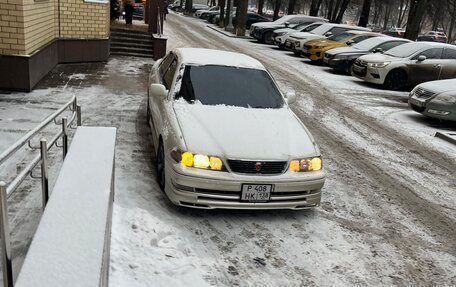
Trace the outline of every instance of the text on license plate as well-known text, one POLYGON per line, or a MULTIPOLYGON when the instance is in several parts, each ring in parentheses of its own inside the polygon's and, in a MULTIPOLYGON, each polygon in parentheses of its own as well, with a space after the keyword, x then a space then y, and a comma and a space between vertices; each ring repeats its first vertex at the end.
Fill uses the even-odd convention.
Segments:
POLYGON ((270 199, 270 195, 273 188, 273 185, 267 184, 243 184, 242 187, 241 197, 241 201, 256 202, 266 202, 270 199))

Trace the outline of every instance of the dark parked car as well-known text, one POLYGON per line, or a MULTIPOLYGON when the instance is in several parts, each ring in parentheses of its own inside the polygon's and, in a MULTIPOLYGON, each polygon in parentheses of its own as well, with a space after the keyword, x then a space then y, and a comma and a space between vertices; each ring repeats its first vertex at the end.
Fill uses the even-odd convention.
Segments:
POLYGON ((436 42, 447 43, 448 42, 448 38, 444 32, 434 31, 430 31, 426 33, 418 36, 417 41, 429 41, 436 42))
MULTIPOLYGON (((247 15, 246 25, 246 29, 250 29, 251 25, 255 23, 264 22, 270 22, 271 20, 265 17, 258 14, 252 12, 248 12, 247 15)), ((232 21, 234 26, 236 26, 237 19, 234 16, 232 21)))
POLYGON ((358 57, 372 53, 376 53, 377 52, 382 53, 402 44, 408 43, 411 41, 404 39, 400 39, 392 37, 386 36, 381 36, 368 39, 361 42, 352 46, 347 47, 343 47, 332 49, 326 52, 324 58, 324 64, 329 66, 334 69, 341 72, 351 73, 351 69, 353 64, 358 57))
POLYGON ((310 24, 314 22, 327 22, 328 20, 323 18, 315 17, 304 15, 287 15, 273 22, 265 23, 260 23, 252 24, 250 30, 250 35, 254 38, 263 43, 269 44, 273 44, 273 34, 274 30, 287 27, 294 24, 294 25, 304 23, 310 24))
POLYGON ((193 4, 192 7, 192 11, 193 15, 197 10, 207 10, 211 7, 210 6, 202 4, 193 4))
POLYGON ((403 38, 406 30, 404 29, 406 28, 399 28, 393 27, 388 30, 384 31, 383 30, 383 34, 390 36, 399 38, 403 38))

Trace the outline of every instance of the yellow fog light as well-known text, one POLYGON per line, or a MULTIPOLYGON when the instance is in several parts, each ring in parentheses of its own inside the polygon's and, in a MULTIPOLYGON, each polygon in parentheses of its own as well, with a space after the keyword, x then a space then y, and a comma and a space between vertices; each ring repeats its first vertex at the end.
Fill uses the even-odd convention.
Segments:
POLYGON ((198 154, 194 156, 193 162, 193 166, 197 168, 208 168, 210 165, 209 157, 205 155, 202 155, 198 154))
POLYGON ((194 163, 194 157, 192 153, 188 152, 184 152, 182 155, 181 163, 183 166, 192 167, 194 163))
POLYGON ((318 171, 316 170, 321 170, 322 166, 322 162, 321 158, 317 157, 313 158, 312 158, 310 162, 311 164, 311 165, 309 170, 318 171))
POLYGON ((290 162, 290 171, 295 172, 299 172, 300 170, 300 162, 298 160, 294 160, 290 162))
POLYGON ((209 164, 211 169, 214 170, 222 170, 223 165, 221 159, 217 157, 210 157, 209 164))

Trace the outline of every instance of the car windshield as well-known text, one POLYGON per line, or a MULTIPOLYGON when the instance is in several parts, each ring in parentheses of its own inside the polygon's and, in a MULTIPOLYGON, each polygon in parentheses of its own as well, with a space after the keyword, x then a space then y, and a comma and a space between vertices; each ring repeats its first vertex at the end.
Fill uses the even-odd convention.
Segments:
POLYGON ((413 55, 419 51, 429 46, 428 44, 413 42, 415 43, 409 43, 402 45, 398 46, 387 51, 385 54, 388 55, 395 57, 402 58, 407 58, 413 55))
POLYGON ((308 25, 307 24, 309 23, 306 23, 306 25, 299 25, 299 28, 298 29, 294 28, 302 32, 308 32, 312 31, 323 24, 319 23, 316 23, 308 25))
POLYGON ((288 21, 290 21, 293 17, 293 15, 287 15, 289 16, 285 16, 281 18, 280 18, 273 22, 273 23, 278 24, 283 24, 288 21))
POLYGON ((381 37, 374 37, 360 42, 352 46, 354 48, 361 50, 368 51, 383 43, 387 42, 389 40, 388 37, 384 37, 380 36, 381 37))
POLYGON ((340 42, 345 40, 353 36, 354 35, 348 32, 345 32, 340 34, 334 35, 328 38, 328 40, 330 40, 340 42))
POLYGON ((282 108, 284 103, 283 99, 275 84, 267 72, 263 70, 213 65, 197 66, 188 65, 185 68, 181 83, 181 87, 175 98, 178 99, 182 98, 191 103, 198 101, 205 105, 225 105, 252 108, 282 108))
POLYGON ((311 31, 311 33, 319 35, 323 35, 330 30, 333 26, 329 25, 326 25, 324 24, 320 26, 311 31))

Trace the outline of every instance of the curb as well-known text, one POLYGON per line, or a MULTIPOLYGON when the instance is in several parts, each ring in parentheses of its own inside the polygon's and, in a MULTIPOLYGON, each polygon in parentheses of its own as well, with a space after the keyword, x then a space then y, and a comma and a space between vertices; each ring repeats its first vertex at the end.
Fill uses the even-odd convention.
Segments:
POLYGON ((207 25, 205 26, 228 37, 233 38, 249 39, 253 39, 251 37, 247 36, 239 36, 232 34, 229 32, 224 31, 214 27, 210 25, 207 25))
POLYGON ((436 132, 435 137, 440 138, 455 145, 456 145, 456 133, 452 133, 448 132, 446 133, 440 132, 436 132))

